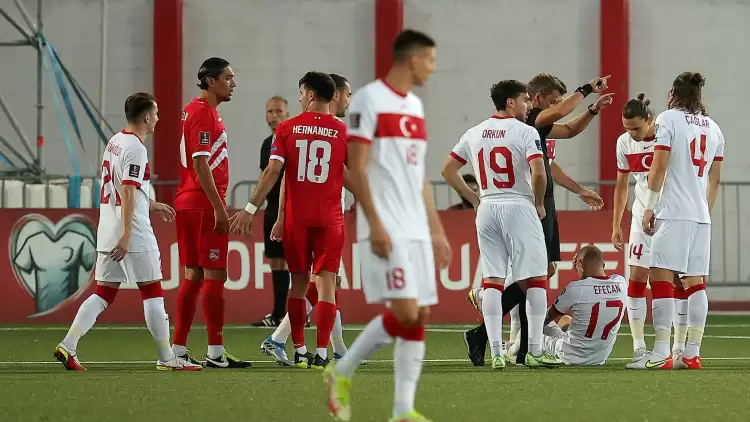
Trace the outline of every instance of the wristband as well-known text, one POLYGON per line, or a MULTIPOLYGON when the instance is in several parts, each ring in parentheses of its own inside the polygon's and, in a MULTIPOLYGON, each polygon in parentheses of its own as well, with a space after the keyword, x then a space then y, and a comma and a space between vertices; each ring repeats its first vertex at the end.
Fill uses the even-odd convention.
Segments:
POLYGON ((588 111, 594 116, 598 115, 599 113, 599 111, 595 111, 591 108, 595 106, 596 105, 592 104, 588 106, 588 111))
POLYGON ((646 210, 653 210, 655 206, 658 201, 660 193, 649 189, 646 193, 645 206, 646 210))
POLYGON ((254 215, 258 208, 258 207, 249 202, 248 203, 245 207, 245 211, 249 213, 250 215, 254 215))
POLYGON ((584 98, 593 93, 593 89, 592 84, 588 83, 586 84, 581 86, 576 89, 575 92, 581 92, 584 97, 584 98))

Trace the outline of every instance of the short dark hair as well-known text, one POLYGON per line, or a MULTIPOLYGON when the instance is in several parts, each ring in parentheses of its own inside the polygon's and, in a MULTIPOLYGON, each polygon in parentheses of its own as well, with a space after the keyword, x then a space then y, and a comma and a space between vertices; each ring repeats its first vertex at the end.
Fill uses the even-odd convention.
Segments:
POLYGON ((134 124, 143 123, 142 118, 143 114, 152 109, 156 102, 155 98, 149 93, 140 92, 131 95, 125 100, 124 110, 127 121, 134 124))
POLYGON ((653 117, 653 112, 650 107, 651 100, 650 98, 646 98, 645 93, 639 93, 634 99, 630 99, 625 105, 623 109, 623 117, 627 119, 638 117, 645 119, 653 117))
POLYGON ((299 81, 299 87, 303 86, 307 89, 313 91, 319 99, 328 104, 333 99, 336 89, 336 85, 332 78, 326 73, 315 71, 309 71, 299 81))
POLYGON ((706 79, 700 72, 683 72, 674 80, 672 88, 672 94, 668 104, 668 109, 676 108, 681 109, 694 114, 698 114, 707 115, 706 108, 702 101, 702 89, 705 84, 706 79))
POLYGON ((414 48, 421 48, 425 47, 429 48, 437 46, 436 45, 435 41, 429 36, 421 32, 409 29, 405 29, 396 37, 393 43, 392 48, 393 62, 402 62, 410 56, 414 48))
POLYGON ((472 184, 477 184, 477 182, 476 178, 473 174, 467 173, 465 174, 463 174, 462 177, 465 183, 467 184, 474 183, 472 184))
POLYGON ((331 73, 328 75, 331 77, 335 84, 335 86, 337 90, 345 88, 347 83, 349 83, 349 81, 344 77, 337 74, 331 73))
POLYGON ((490 94, 495 107, 498 111, 506 109, 507 100, 516 98, 520 95, 527 92, 527 88, 525 84, 516 80, 503 80, 492 86, 490 94))
POLYGON ((225 68, 229 67, 229 62, 222 58, 216 57, 212 57, 205 60, 200 67, 197 75, 199 82, 198 87, 203 90, 208 89, 208 84, 207 80, 210 78, 216 78, 225 68))
POLYGON ((558 77, 546 72, 542 72, 533 77, 528 83, 528 89, 529 95, 533 97, 534 95, 539 94, 546 96, 552 94, 555 90, 559 91, 561 95, 565 95, 567 92, 566 84, 558 77))

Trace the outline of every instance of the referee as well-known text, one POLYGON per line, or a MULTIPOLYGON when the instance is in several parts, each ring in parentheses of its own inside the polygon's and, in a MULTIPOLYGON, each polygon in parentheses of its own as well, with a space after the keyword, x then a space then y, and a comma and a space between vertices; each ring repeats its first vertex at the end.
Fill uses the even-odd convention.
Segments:
MULTIPOLYGON (((255 326, 277 326, 286 314, 286 303, 290 280, 290 275, 284 257, 282 242, 270 241, 270 234, 278 215, 280 188, 284 177, 280 177, 278 181, 267 196, 267 203, 264 216, 264 232, 265 256, 269 259, 272 275, 274 300, 273 311, 265 316, 261 321, 251 324, 255 326)), ((289 117, 287 100, 279 96, 275 96, 266 101, 265 112, 266 122, 272 134, 263 141, 260 153, 260 170, 263 171, 269 164, 270 151, 274 137, 273 133, 278 125, 289 117)))
MULTIPOLYGON (((575 92, 564 99, 563 96, 567 91, 565 84, 557 77, 548 73, 541 73, 532 78, 527 86, 533 107, 528 113, 526 123, 536 128, 539 133, 547 178, 547 184, 544 203, 546 215, 541 221, 544 233, 548 260, 548 279, 556 273, 556 262, 560 261, 560 241, 554 194, 554 182, 577 195, 594 210, 600 209, 604 203, 597 193, 583 187, 568 176, 557 163, 551 160, 547 146, 547 138, 568 139, 580 134, 600 111, 612 103, 612 94, 603 94, 581 115, 563 124, 556 122, 572 113, 584 98, 593 93, 600 93, 607 89, 607 77, 595 78, 590 82, 577 88, 575 92)), ((517 283, 508 286, 503 294, 503 313, 509 313, 518 305, 518 317, 520 324, 520 342, 516 358, 516 364, 524 364, 528 346, 525 294, 517 283)), ((467 346, 470 359, 475 366, 483 366, 487 340, 486 327, 482 324, 477 327, 464 333, 464 339, 467 346)))

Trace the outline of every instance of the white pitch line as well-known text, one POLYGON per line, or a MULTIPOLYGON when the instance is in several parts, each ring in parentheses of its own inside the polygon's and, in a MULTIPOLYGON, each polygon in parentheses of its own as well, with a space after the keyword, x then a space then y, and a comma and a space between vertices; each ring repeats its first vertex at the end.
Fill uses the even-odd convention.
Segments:
MULTIPOLYGON (((154 360, 144 361, 146 360, 138 360, 134 361, 98 361, 80 362, 83 364, 104 365, 102 364, 123 365, 136 365, 155 364, 154 360)), ((58 365, 60 362, 52 361, 0 361, 0 366, 21 365, 58 365)), ((701 357, 701 360, 712 361, 723 361, 750 360, 750 357, 701 357)), ((424 363, 454 363, 469 362, 469 359, 424 359, 424 363)), ((632 360, 632 357, 611 357, 607 360, 614 361, 627 361, 632 360)), ((393 363, 394 361, 390 359, 368 361, 372 363, 393 363)), ((265 360, 261 361, 256 360, 252 363, 273 364, 277 362, 269 361, 265 360)))

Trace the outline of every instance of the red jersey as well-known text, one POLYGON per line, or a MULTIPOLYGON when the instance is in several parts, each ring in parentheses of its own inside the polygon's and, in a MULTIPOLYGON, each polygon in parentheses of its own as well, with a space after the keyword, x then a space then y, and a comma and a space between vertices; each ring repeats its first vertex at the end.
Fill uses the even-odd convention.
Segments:
POLYGON ((303 113, 279 124, 276 131, 270 154, 270 160, 279 160, 285 163, 285 220, 297 225, 311 227, 318 227, 342 225, 344 220, 341 204, 344 168, 347 152, 347 126, 333 115, 308 112, 303 113))
POLYGON ((220 197, 225 204, 229 178, 229 170, 227 144, 227 135, 224 124, 216 109, 202 98, 194 98, 184 109, 182 115, 182 137, 180 145, 180 158, 182 166, 180 170, 180 181, 177 191, 174 204, 176 209, 209 209, 213 208, 206 194, 201 186, 193 165, 193 158, 200 156, 206 156, 213 176, 214 182, 220 197))

